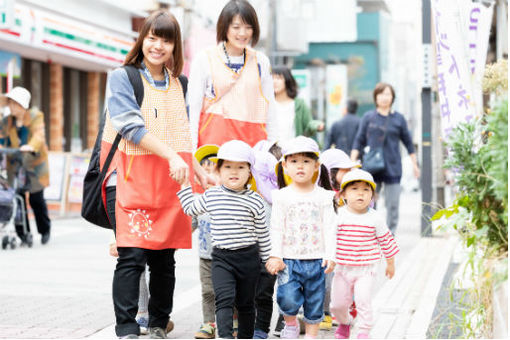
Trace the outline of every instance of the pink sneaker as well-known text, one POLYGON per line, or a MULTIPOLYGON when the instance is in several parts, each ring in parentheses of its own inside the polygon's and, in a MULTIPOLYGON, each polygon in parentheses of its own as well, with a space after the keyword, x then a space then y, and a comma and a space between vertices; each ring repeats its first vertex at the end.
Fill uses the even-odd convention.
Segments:
POLYGON ((340 324, 336 330, 334 335, 336 339, 348 339, 350 336, 350 325, 340 324))
POLYGON ((357 339, 369 339, 369 335, 366 333, 360 333, 357 335, 357 339))
POLYGON ((300 334, 300 329, 299 324, 298 322, 295 326, 285 325, 285 326, 281 332, 280 337, 282 339, 298 339, 300 334))

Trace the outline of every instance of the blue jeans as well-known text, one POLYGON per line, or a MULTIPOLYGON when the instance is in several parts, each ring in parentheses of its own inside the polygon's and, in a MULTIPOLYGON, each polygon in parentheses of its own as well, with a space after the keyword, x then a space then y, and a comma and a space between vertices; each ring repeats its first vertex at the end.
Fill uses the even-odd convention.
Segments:
POLYGON ((325 291, 325 279, 324 268, 321 267, 322 259, 310 260, 302 260, 284 259, 286 267, 282 272, 278 273, 278 279, 277 300, 281 313, 288 316, 296 316, 301 306, 303 306, 304 314, 304 322, 311 324, 321 323, 323 316, 323 310, 325 291))

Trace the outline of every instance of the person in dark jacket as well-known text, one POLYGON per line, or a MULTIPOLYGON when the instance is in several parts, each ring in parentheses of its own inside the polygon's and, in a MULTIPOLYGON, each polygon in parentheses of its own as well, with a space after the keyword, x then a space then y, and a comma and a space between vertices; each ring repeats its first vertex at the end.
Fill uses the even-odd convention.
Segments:
POLYGON ((392 105, 395 99, 395 92, 392 86, 386 83, 378 83, 373 92, 373 96, 376 109, 365 113, 361 121, 351 153, 351 158, 354 162, 366 146, 373 148, 382 146, 385 166, 384 170, 378 173, 372 174, 377 185, 377 194, 384 186, 384 195, 387 214, 386 218, 388 226, 394 236, 398 224, 399 212, 399 201, 401 189, 400 182, 402 175, 402 166, 400 150, 400 140, 405 146, 413 165, 413 171, 416 178, 420 178, 420 172, 415 151, 405 118, 402 114, 392 110, 392 105))
POLYGON ((352 147, 359 125, 361 119, 356 115, 358 107, 358 102, 354 99, 348 99, 346 109, 347 111, 344 117, 335 122, 328 131, 325 143, 325 151, 333 146, 338 149, 342 150, 349 155, 352 149, 352 147))

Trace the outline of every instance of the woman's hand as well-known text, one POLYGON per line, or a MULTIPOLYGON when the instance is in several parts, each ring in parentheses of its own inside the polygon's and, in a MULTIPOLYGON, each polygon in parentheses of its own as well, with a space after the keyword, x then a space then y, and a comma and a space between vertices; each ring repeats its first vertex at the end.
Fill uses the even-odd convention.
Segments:
POLYGON ((184 161, 179 155, 175 153, 169 160, 170 174, 171 177, 177 182, 181 185, 186 183, 189 182, 189 170, 188 166, 184 161))
POLYGON ((317 127, 317 131, 319 132, 323 131, 325 127, 324 123, 319 123, 321 124, 317 127))
POLYGON ((419 168, 417 164, 414 164, 413 167, 413 171, 414 175, 418 180, 420 177, 421 173, 419 168))
POLYGON ((211 185, 213 186, 217 185, 216 180, 214 177, 206 173, 206 172, 203 168, 199 163, 195 157, 193 157, 193 167, 195 175, 199 182, 201 186, 204 190, 208 188, 210 184, 211 185))

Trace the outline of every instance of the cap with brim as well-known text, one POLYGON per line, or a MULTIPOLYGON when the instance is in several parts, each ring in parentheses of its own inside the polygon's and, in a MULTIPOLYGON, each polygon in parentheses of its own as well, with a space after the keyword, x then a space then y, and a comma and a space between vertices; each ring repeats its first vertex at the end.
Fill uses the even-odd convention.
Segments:
POLYGON ((358 181, 362 181, 367 183, 371 186, 374 191, 376 190, 376 185, 372 175, 366 171, 359 169, 353 169, 345 174, 343 177, 341 185, 341 189, 344 189, 347 184, 350 183, 358 181))
POLYGON ((308 153, 308 152, 316 154, 319 158, 319 147, 316 141, 308 137, 302 136, 298 136, 298 137, 288 140, 280 144, 282 148, 282 156, 285 157, 289 155, 301 153, 308 153))
POLYGON ((212 161, 216 162, 217 159, 215 158, 217 155, 219 148, 219 146, 212 144, 207 144, 198 148, 194 155, 198 162, 200 163, 204 158, 208 158, 212 161))
POLYGON ((17 87, 12 88, 8 93, 4 94, 4 96, 16 102, 20 105, 25 109, 28 109, 31 97, 31 96, 30 92, 26 89, 22 87, 17 86, 17 87))
POLYGON ((361 163, 352 161, 348 155, 343 151, 339 149, 328 149, 320 154, 320 160, 321 164, 324 164, 329 171, 334 168, 345 169, 357 168, 361 167, 361 163))

